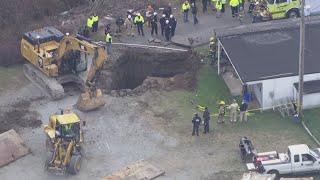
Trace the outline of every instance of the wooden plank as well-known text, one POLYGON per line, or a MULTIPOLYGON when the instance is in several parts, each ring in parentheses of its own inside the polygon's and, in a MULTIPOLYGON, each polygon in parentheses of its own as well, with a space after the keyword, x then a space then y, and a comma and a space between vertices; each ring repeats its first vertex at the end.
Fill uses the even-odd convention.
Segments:
POLYGON ((16 160, 30 153, 30 151, 26 146, 20 136, 12 129, 8 131, 1 134, 0 135, 0 167, 4 166, 10 163, 11 162, 16 160))
POLYGON ((103 178, 103 180, 151 180, 163 175, 164 175, 165 172, 161 170, 149 163, 142 160, 140 160, 140 161, 125 167, 103 178))

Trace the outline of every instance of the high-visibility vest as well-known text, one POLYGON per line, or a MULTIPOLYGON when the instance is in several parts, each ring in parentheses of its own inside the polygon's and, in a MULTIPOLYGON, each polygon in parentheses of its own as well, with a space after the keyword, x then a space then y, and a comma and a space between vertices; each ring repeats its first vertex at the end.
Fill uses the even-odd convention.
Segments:
POLYGON ((99 16, 93 16, 92 18, 93 22, 98 22, 99 20, 99 16))
POLYGON ((94 22, 92 18, 89 17, 87 20, 87 27, 92 28, 93 24, 93 22, 94 22))
POLYGON ((215 5, 215 7, 217 10, 221 10, 222 8, 222 4, 220 0, 218 0, 215 5))
POLYGON ((182 6, 182 11, 185 11, 190 9, 190 4, 188 3, 183 3, 182 6))
POLYGON ((112 35, 111 37, 110 33, 107 33, 105 41, 107 42, 105 43, 112 43, 112 35))
POLYGON ((144 18, 140 15, 141 16, 136 16, 134 20, 134 22, 135 24, 140 23, 144 23, 144 18))
POLYGON ((221 0, 222 5, 223 4, 226 4, 226 0, 221 0))
POLYGON ((230 0, 230 3, 229 3, 231 7, 235 7, 239 5, 239 0, 230 0))

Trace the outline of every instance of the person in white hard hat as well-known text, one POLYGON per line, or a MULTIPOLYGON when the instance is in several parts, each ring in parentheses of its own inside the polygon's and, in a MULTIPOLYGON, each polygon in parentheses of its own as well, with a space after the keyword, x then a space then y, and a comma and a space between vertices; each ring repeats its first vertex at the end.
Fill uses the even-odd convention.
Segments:
POLYGON ((157 22, 158 24, 157 12, 154 12, 151 20, 151 34, 153 37, 154 32, 157 36, 158 34, 158 26, 157 22))
POLYGON ((177 21, 173 15, 171 14, 169 19, 169 23, 171 27, 171 36, 172 38, 175 34, 175 30, 177 25, 177 21))
POLYGON ((143 25, 145 22, 143 16, 142 17, 140 13, 137 13, 137 15, 134 19, 134 24, 138 25, 137 26, 139 36, 140 35, 144 36, 143 25))
POLYGON ((165 24, 166 19, 166 15, 164 14, 163 14, 159 21, 160 23, 161 31, 161 35, 164 36, 165 24))
POLYGON ((171 39, 171 27, 168 19, 167 21, 166 19, 165 24, 165 35, 166 41, 170 41, 171 39))
POLYGON ((132 16, 129 14, 125 20, 124 25, 126 29, 127 35, 130 36, 134 36, 133 29, 133 23, 132 16))

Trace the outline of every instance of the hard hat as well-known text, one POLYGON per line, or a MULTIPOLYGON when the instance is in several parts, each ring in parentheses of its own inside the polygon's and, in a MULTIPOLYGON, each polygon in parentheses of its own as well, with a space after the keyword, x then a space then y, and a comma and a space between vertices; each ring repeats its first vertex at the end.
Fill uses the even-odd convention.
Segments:
POLYGON ((170 18, 173 18, 173 15, 171 13, 170 18))
POLYGON ((166 17, 165 13, 164 15, 163 13, 162 17, 166 17))
POLYGON ((131 19, 131 15, 128 15, 128 18, 131 19))
POLYGON ((224 101, 220 101, 219 104, 220 105, 225 105, 225 102, 224 101))
POLYGON ((137 16, 140 16, 142 14, 138 13, 137 12, 137 16))
POLYGON ((154 12, 153 14, 154 16, 157 15, 157 12, 154 12))
POLYGON ((210 41, 214 41, 216 39, 214 37, 210 37, 210 41))
POLYGON ((164 21, 166 22, 167 25, 169 22, 169 20, 164 21))

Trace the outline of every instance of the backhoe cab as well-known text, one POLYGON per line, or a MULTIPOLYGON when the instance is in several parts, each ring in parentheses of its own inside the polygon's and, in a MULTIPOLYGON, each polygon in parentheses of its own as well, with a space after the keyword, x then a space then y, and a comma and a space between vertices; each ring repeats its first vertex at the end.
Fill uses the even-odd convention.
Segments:
POLYGON ((74 113, 69 110, 61 111, 61 114, 55 114, 50 116, 49 120, 49 124, 44 126, 44 131, 47 136, 46 144, 47 152, 47 158, 45 164, 46 169, 51 172, 58 174, 70 173, 71 174, 76 174, 80 171, 82 154, 81 153, 81 145, 83 141, 83 134, 81 128, 80 120, 78 116, 74 113))

